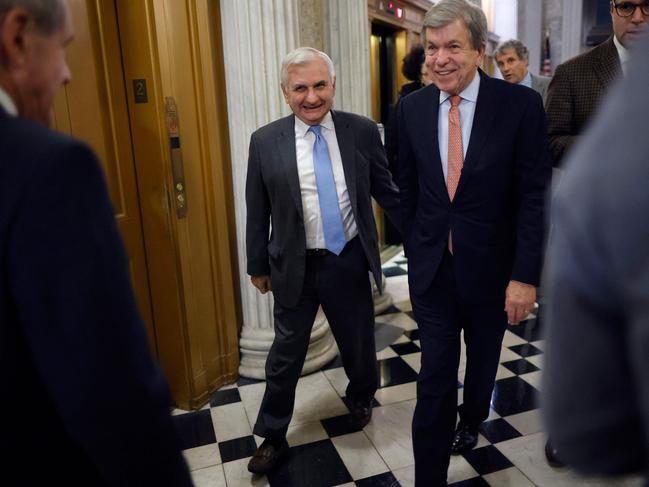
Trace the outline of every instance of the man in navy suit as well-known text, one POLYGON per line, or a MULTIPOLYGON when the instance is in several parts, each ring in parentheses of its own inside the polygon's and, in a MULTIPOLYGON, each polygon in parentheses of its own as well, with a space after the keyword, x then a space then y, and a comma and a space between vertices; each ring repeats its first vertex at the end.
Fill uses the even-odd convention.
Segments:
POLYGON ((55 92, 70 79, 64 51, 73 34, 65 1, 0 0, 0 387, 0 454, 5 478, 19 478, 21 486, 51 484, 101 486, 192 485, 170 417, 170 397, 164 376, 152 359, 131 288, 126 256, 119 236, 100 166, 91 150, 82 143, 47 129, 55 92))
POLYGON ((428 67, 435 83, 403 99, 399 115, 399 159, 402 163, 400 182, 404 244, 409 261, 409 285, 414 314, 420 330, 422 357, 417 387, 418 399, 413 421, 416 486, 445 485, 451 451, 458 454, 476 446, 479 424, 487 418, 506 323, 518 324, 534 306, 542 258, 544 191, 551 175, 541 95, 524 87, 490 78, 478 68, 484 57, 488 23, 482 10, 465 0, 441 0, 426 14, 423 30, 428 67), (457 400, 457 373, 460 356, 460 334, 463 329, 468 352, 464 385, 464 402, 459 408, 460 421, 454 434, 457 400))

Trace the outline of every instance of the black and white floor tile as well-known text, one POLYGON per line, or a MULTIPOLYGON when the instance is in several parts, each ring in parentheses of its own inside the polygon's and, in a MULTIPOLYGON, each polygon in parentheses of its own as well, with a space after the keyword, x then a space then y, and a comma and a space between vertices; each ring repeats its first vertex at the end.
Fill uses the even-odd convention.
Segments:
MULTIPOLYGON (((344 395, 347 379, 339 361, 335 360, 322 370, 299 379, 296 395, 295 412, 288 431, 289 459, 269 477, 253 477, 247 470, 247 462, 261 439, 251 433, 264 390, 264 382, 243 379, 214 393, 208 405, 202 410, 193 412, 175 411, 175 420, 182 437, 184 451, 197 487, 236 487, 240 486, 305 487, 329 486, 390 487, 414 485, 414 462, 411 440, 411 422, 416 400, 416 378, 420 365, 420 352, 417 326, 412 316, 407 287, 407 262, 400 253, 384 265, 388 291, 394 299, 394 305, 377 318, 377 357, 379 365, 380 387, 376 394, 372 421, 362 430, 351 430, 346 420, 348 413, 344 395)), ((526 323, 508 330, 504 339, 490 416, 482 426, 478 446, 465 455, 452 457, 448 477, 449 485, 456 487, 485 486, 499 487, 628 486, 641 485, 639 479, 627 479, 617 482, 579 477, 568 469, 553 469, 546 463, 543 451, 545 440, 537 404, 543 353, 540 325, 530 318, 526 323)), ((463 358, 458 373, 458 402, 462 402, 463 358)))

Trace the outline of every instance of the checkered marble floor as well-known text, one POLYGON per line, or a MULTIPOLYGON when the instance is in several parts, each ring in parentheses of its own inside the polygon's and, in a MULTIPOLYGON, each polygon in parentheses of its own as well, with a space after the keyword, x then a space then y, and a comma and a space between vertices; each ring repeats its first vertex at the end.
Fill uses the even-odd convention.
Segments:
MULTIPOLYGON (((384 345, 377 353, 381 386, 376 394, 372 421, 362 430, 351 430, 347 422, 348 413, 344 395, 347 380, 338 357, 323 370, 300 378, 297 388, 295 410, 287 438, 291 448, 288 460, 269 477, 253 477, 246 469, 249 458, 263 439, 251 434, 264 390, 264 382, 242 379, 215 392, 207 406, 196 412, 174 411, 174 418, 181 435, 184 451, 197 487, 245 486, 298 487, 334 486, 389 487, 414 485, 414 462, 411 440, 411 422, 416 400, 416 379, 420 364, 419 332, 412 316, 407 287, 407 263, 401 252, 384 265, 388 291, 394 297, 394 305, 377 318, 377 350, 384 345), (395 339, 383 345, 386 337, 395 339)), ((464 455, 451 457, 448 480, 453 487, 487 486, 502 487, 553 486, 632 486, 642 484, 638 479, 626 479, 616 482, 579 477, 569 469, 553 469, 547 465, 543 452, 545 440, 537 403, 543 355, 540 325, 532 318, 519 326, 509 328, 504 339, 489 418, 481 427, 480 439, 476 448, 464 455)), ((462 398, 462 383, 465 361, 462 357, 458 378, 458 403, 462 398)))

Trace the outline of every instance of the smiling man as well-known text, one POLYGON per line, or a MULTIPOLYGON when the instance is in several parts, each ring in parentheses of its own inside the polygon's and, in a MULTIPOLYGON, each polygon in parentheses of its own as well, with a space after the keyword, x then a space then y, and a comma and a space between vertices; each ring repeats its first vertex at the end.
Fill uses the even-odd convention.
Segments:
POLYGON ((426 13, 422 35, 425 39, 426 62, 434 84, 404 98, 399 113, 399 161, 404 244, 409 262, 409 280, 411 301, 420 332, 422 354, 417 386, 417 403, 412 424, 416 486, 445 486, 450 455, 468 451, 477 444, 479 426, 488 416, 503 335, 508 323, 519 324, 534 306, 542 258, 544 195, 550 172, 541 95, 522 86, 491 78, 479 69, 484 57, 488 26, 484 12, 467 0, 441 0, 426 13), (457 406, 457 380, 462 330, 467 351, 463 404, 459 408, 460 421, 455 429, 457 406))
POLYGON ((379 283, 381 276, 378 242, 371 200, 373 195, 394 222, 398 225, 398 191, 387 168, 387 161, 376 124, 364 117, 332 109, 336 81, 333 63, 326 53, 303 46, 289 53, 281 64, 281 85, 285 100, 294 113, 263 127, 251 135, 246 191, 247 211, 246 243, 247 247, 247 271, 254 286, 262 293, 273 291, 274 297, 275 337, 266 362, 266 389, 253 433, 266 438, 249 462, 248 470, 256 474, 266 474, 273 470, 288 450, 286 434, 293 410, 296 384, 302 370, 316 313, 321 305, 337 342, 349 383, 346 393, 351 409, 351 427, 361 429, 371 420, 372 400, 377 387, 373 302, 368 270, 379 283))
POLYGON ((606 95, 606 91, 613 81, 620 73, 625 75, 629 58, 628 47, 632 45, 649 21, 649 0, 613 0, 610 7, 614 35, 597 47, 558 66, 549 87, 546 105, 547 119, 552 161, 554 166, 560 166, 564 155, 577 140, 606 95))

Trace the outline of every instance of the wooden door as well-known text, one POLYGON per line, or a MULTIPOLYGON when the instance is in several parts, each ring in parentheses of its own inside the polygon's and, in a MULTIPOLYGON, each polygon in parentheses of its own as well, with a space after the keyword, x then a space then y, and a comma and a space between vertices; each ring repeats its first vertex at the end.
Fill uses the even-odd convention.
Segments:
POLYGON ((75 41, 68 47, 67 59, 72 75, 72 81, 59 94, 55 102, 55 128, 86 141, 96 152, 104 169, 117 223, 127 250, 132 281, 142 317, 145 323, 153 351, 157 354, 141 214, 126 96, 125 81, 122 66, 118 26, 114 1, 98 0, 68 0, 75 32, 75 41))

